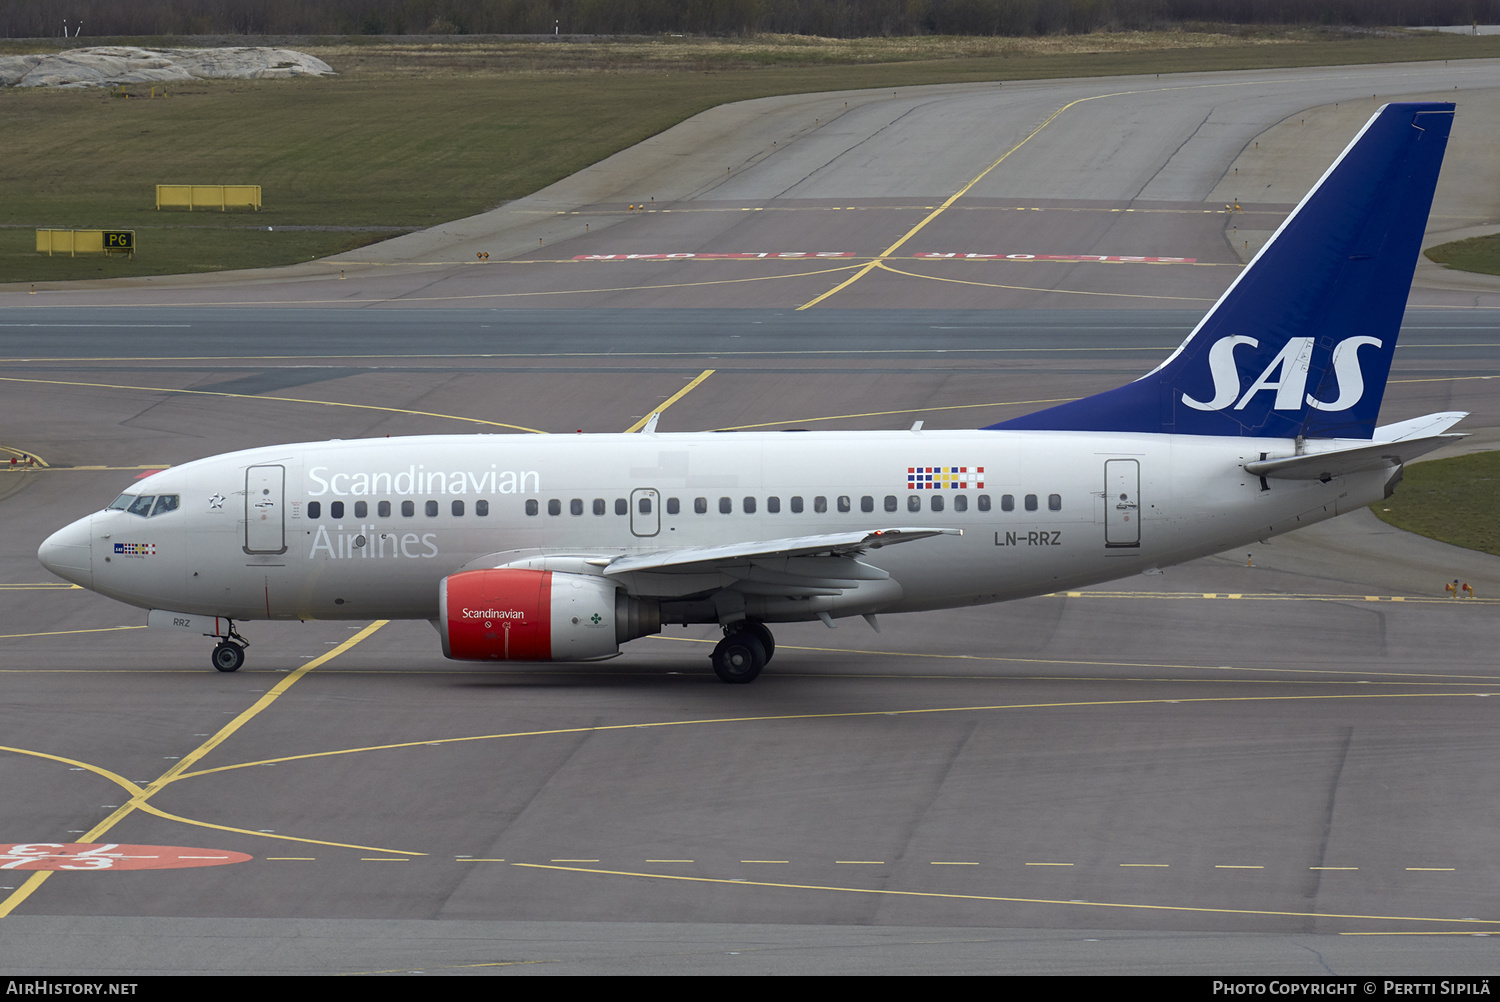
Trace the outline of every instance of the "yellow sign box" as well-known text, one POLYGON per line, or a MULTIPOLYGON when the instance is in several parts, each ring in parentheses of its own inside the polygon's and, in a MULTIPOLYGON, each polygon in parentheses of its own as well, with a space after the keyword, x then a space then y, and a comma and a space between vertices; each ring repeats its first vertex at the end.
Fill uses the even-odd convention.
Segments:
POLYGON ((90 253, 126 253, 133 256, 135 248, 135 231, 130 231, 38 229, 36 233, 36 249, 38 253, 45 253, 51 256, 65 253, 71 256, 90 253))
POLYGON ((190 212, 196 208, 218 208, 221 212, 231 208, 248 208, 258 211, 261 207, 261 187, 257 185, 156 185, 156 208, 187 208, 190 212))

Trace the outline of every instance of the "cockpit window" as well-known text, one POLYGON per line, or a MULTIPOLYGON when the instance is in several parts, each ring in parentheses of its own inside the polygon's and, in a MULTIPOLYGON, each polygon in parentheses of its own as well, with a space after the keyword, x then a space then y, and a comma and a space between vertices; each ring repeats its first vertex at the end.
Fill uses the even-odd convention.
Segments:
POLYGON ((150 517, 177 510, 180 503, 180 495, 143 495, 139 496, 123 494, 108 506, 108 510, 124 510, 141 517, 150 517))

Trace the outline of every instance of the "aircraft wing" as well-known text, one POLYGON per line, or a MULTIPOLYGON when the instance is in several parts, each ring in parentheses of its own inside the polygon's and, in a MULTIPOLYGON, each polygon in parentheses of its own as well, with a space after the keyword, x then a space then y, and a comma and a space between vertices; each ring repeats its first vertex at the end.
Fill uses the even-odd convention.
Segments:
POLYGON ((605 576, 614 577, 637 571, 662 571, 684 573, 711 571, 730 565, 768 559, 801 557, 819 555, 841 557, 857 556, 870 549, 942 535, 961 535, 963 530, 930 528, 893 528, 880 530, 827 534, 712 546, 696 547, 620 557, 603 569, 605 576))
POLYGON ((1336 476, 1385 468, 1403 464, 1419 456, 1467 437, 1462 434, 1443 434, 1419 438, 1406 438, 1347 449, 1246 462, 1243 469, 1255 476, 1297 480, 1329 480, 1336 476))
POLYGON ((636 595, 673 596, 730 589, 745 595, 776 597, 807 596, 838 596, 848 592, 881 590, 890 574, 858 559, 865 551, 946 535, 962 535, 958 529, 900 527, 687 548, 621 556, 610 561, 603 569, 604 576, 618 581, 636 595))

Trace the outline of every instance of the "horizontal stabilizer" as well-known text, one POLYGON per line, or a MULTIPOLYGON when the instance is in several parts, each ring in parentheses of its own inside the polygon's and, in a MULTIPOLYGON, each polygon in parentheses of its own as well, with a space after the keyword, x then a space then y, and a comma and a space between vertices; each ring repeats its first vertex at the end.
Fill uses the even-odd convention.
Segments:
POLYGON ((1408 439, 1346 449, 1249 462, 1243 468, 1252 475, 1279 479, 1327 481, 1337 476, 1395 467, 1410 461, 1417 457, 1467 437, 1462 434, 1445 434, 1428 437, 1408 439))
POLYGON ((1373 439, 1378 442, 1393 442, 1422 437, 1439 435, 1467 416, 1469 412, 1439 412, 1375 428, 1373 439))

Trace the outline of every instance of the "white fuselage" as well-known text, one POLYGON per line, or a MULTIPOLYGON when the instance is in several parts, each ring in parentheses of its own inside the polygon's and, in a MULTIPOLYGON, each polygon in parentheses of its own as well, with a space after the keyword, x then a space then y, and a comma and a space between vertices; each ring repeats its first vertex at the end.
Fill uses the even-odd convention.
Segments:
MULTIPOLYGON (((1243 470, 1245 462, 1295 453, 1293 441, 1172 435, 980 431, 417 437, 272 446, 196 461, 156 474, 131 489, 142 496, 176 495, 175 508, 148 516, 121 509, 98 512, 61 531, 47 543, 54 571, 108 596, 144 608, 244 619, 437 618, 439 582, 461 569, 549 555, 598 558, 894 527, 963 531, 866 552, 859 560, 885 571, 897 585, 822 607, 834 616, 913 611, 1000 601, 1098 582, 1220 551, 1331 517, 1382 498, 1390 469, 1310 481, 1264 480, 1243 470)), ((817 613, 810 604, 762 614, 764 620, 810 619, 817 613)), ((663 620, 695 622, 709 617, 663 604, 663 620)))

